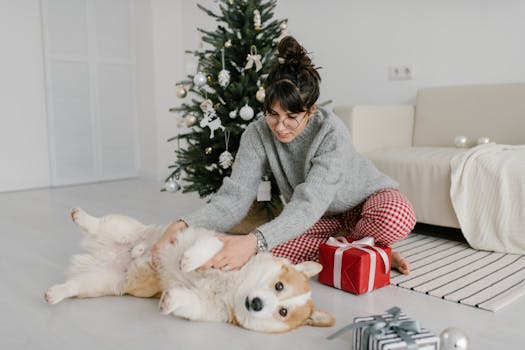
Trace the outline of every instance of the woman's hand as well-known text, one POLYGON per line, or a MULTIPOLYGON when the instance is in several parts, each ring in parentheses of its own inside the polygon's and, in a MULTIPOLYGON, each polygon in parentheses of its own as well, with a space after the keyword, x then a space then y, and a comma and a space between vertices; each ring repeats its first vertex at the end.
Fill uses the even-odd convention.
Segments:
POLYGON ((188 227, 184 221, 180 220, 170 225, 167 228, 162 236, 152 247, 151 254, 152 252, 151 261, 151 265, 156 269, 158 265, 158 253, 161 248, 166 244, 174 244, 176 241, 176 236, 178 232, 188 227))
POLYGON ((251 234, 244 235, 230 235, 220 234, 217 236, 224 244, 223 248, 214 256, 203 265, 202 264, 201 269, 212 268, 224 270, 222 271, 236 270, 240 269, 256 253, 256 243, 257 241, 255 235, 251 234))

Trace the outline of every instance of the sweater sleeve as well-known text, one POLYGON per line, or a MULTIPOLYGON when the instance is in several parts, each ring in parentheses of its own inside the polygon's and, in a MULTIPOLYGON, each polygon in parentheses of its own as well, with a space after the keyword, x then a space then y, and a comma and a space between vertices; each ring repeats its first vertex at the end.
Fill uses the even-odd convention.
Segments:
POLYGON ((341 153, 345 146, 338 144, 340 139, 330 133, 325 136, 322 149, 319 149, 311 161, 311 167, 304 182, 295 187, 292 197, 278 217, 258 228, 264 236, 270 249, 301 234, 313 225, 325 213, 335 196, 337 188, 340 188, 343 178, 343 170, 341 153))
POLYGON ((264 173, 266 159, 261 140, 253 124, 250 124, 241 137, 240 143, 235 160, 232 166, 232 173, 230 177, 224 177, 222 185, 219 190, 204 207, 181 218, 184 221, 190 226, 207 228, 220 232, 224 232, 242 220, 247 213, 252 203, 256 196, 258 185, 264 173))

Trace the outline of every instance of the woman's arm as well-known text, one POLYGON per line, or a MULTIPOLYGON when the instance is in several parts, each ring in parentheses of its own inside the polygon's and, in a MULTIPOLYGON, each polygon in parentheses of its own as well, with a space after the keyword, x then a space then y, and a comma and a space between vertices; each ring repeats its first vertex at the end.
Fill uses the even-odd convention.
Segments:
POLYGON ((256 196, 258 185, 264 173, 266 158, 262 144, 254 124, 251 124, 242 135, 239 148, 232 169, 231 177, 225 177, 221 187, 208 204, 194 212, 184 216, 178 221, 168 227, 159 241, 153 246, 152 257, 152 263, 155 263, 153 255, 156 257, 158 251, 165 243, 175 243, 177 232, 188 227, 202 227, 214 230, 218 232, 223 232, 235 225, 245 216, 256 196))

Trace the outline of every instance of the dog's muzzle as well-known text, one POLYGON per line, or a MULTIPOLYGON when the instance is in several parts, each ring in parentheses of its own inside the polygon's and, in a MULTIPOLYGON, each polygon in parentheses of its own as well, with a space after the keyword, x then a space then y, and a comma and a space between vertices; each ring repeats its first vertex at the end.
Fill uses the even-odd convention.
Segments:
POLYGON ((252 310, 257 312, 262 310, 264 306, 263 302, 262 301, 259 297, 256 297, 254 298, 250 301, 249 297, 246 297, 245 302, 245 306, 248 311, 252 310))

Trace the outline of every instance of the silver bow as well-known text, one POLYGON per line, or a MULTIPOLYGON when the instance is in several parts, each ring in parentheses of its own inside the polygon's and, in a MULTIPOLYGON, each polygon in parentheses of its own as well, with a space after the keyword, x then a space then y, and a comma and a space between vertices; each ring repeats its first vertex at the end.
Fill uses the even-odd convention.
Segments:
POLYGON ((393 316, 393 319, 389 321, 385 320, 381 315, 375 315, 371 321, 362 321, 347 325, 326 338, 330 340, 335 338, 351 329, 364 328, 363 337, 360 343, 360 350, 366 350, 368 346, 370 336, 377 337, 384 335, 387 331, 392 330, 396 332, 397 334, 407 345, 407 350, 417 350, 417 345, 414 340, 407 332, 420 333, 421 329, 418 321, 412 320, 399 320, 401 309, 398 307, 392 307, 386 311, 393 316))

